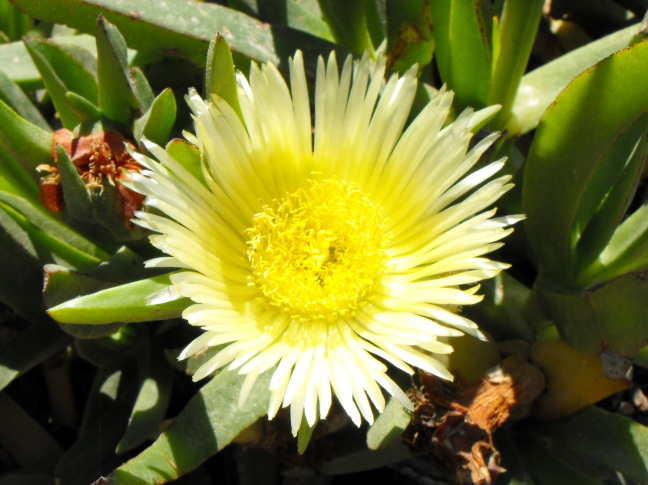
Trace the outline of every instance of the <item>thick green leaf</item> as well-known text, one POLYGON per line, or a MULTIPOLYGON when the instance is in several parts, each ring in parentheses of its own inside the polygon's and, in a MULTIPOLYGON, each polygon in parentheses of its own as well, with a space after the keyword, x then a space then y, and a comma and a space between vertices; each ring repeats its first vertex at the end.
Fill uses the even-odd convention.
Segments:
POLYGON ((97 71, 99 88, 98 95, 98 101, 101 112, 108 118, 126 125, 140 108, 140 104, 135 95, 129 79, 127 64, 127 50, 124 38, 116 27, 100 16, 96 31, 98 62, 97 71))
POLYGON ((29 243, 29 236, 0 205, 0 273, 5 277, 0 278, 0 301, 7 305, 24 318, 29 319, 37 319, 43 315, 44 309, 40 295, 42 287, 42 267, 37 257, 35 249, 29 243))
POLYGON ((537 444, 531 442, 522 445, 523 456, 529 471, 533 478, 533 485, 596 485, 602 482, 577 470, 566 463, 557 455, 546 450, 537 444))
POLYGON ((78 440, 66 451, 57 464, 55 471, 56 482, 68 485, 86 485, 93 482, 122 462, 123 458, 115 455, 115 449, 125 430, 137 389, 137 377, 132 360, 118 360, 118 361, 99 369, 87 402, 78 440))
POLYGON ((91 221, 93 217, 91 193, 82 179, 76 167, 71 160, 70 157, 63 146, 57 144, 57 164, 62 188, 66 205, 66 210, 72 218, 82 221, 91 221))
POLYGON ((205 74, 205 99, 211 99, 212 95, 217 95, 227 101, 230 106, 234 109, 241 119, 243 119, 238 98, 236 75, 231 52, 225 39, 221 34, 217 34, 212 40, 210 44, 207 56, 207 64, 205 74))
MULTIPOLYGON (((644 86, 645 66, 648 61, 648 40, 612 55, 579 76, 564 90, 544 116, 533 142, 525 170, 523 189, 523 208, 527 216, 526 229, 544 274, 566 286, 578 286, 577 275, 578 263, 575 249, 582 229, 577 223, 584 218, 581 205, 594 206, 594 202, 585 199, 590 181, 594 179, 606 152, 612 148, 619 137, 648 112, 648 91, 644 86)), ((627 160, 621 159, 617 170, 621 171, 627 160)))
MULTIPOLYGON (((591 207, 582 206, 581 214, 585 218, 589 218, 578 243, 579 266, 579 279, 587 281, 604 281, 632 270, 620 264, 616 243, 625 230, 618 226, 625 216, 640 181, 640 175, 646 155, 646 128, 648 124, 648 117, 644 117, 622 136, 604 158, 594 180, 589 186, 584 201, 590 201, 591 207), (619 160, 627 160, 622 170, 618 170, 619 160)), ((635 237, 640 235, 640 231, 629 231, 626 236, 635 237)), ((622 224, 627 229, 627 221, 622 224)), ((631 264, 635 262, 641 264, 639 261, 630 261, 631 264)), ((636 219, 638 214, 631 217, 636 219)), ((584 222, 578 225, 584 226, 584 222)))
POLYGON ((202 165, 200 152, 197 147, 181 139, 174 139, 166 146, 165 150, 188 170, 196 179, 200 181, 206 186, 207 184, 202 173, 202 165))
POLYGON ((41 114, 39 110, 35 107, 27 96, 1 69, 0 72, 0 100, 4 101, 8 106, 25 119, 38 127, 48 130, 49 126, 41 114))
POLYGON ((297 451, 299 455, 303 455, 308 447, 314 431, 318 422, 317 419, 313 426, 310 426, 306 420, 306 416, 303 416, 298 430, 297 437, 297 451))
MULTIPOLYGON (((31 59, 23 42, 21 41, 8 44, 0 44, 0 65, 7 76, 25 90, 30 90, 42 88, 43 84, 39 73, 31 59)), ((79 35, 68 35, 56 36, 55 43, 64 46, 88 68, 92 70, 92 59, 96 53, 94 46, 94 37, 84 34, 79 35), (85 54, 80 51, 85 51, 85 54)))
POLYGON ((409 459, 413 458, 412 453, 408 447, 400 441, 396 441, 392 445, 376 450, 366 449, 339 456, 329 462, 323 464, 318 467, 318 474, 337 476, 338 475, 354 473, 375 469, 409 459))
POLYGON ((0 32, 9 40, 18 40, 28 33, 29 29, 33 27, 34 19, 31 18, 10 5, 7 0, 2 0, 0 3, 0 32))
POLYGON ((83 97, 73 92, 67 92, 65 95, 65 100, 73 113, 79 119, 83 125, 90 125, 101 119, 101 112, 97 106, 83 97))
MULTIPOLYGON (((247 9, 251 15, 265 22, 276 25, 282 25, 305 32, 317 37, 330 41, 334 40, 331 30, 322 17, 322 13, 319 7, 317 0, 264 0, 261 2, 254 2, 257 8, 247 9)), ((235 6, 235 2, 230 2, 230 6, 244 12, 246 9, 235 6)))
POLYGON ((131 78, 133 92, 138 101, 140 107, 142 111, 147 111, 151 106, 155 98, 155 95, 145 75, 140 68, 136 67, 130 68, 130 80, 131 78))
POLYGON ((387 45, 390 69, 399 72, 404 72, 416 63, 422 68, 431 62, 435 46, 430 8, 430 3, 424 0, 413 0, 408 2, 390 1, 386 4, 387 13, 386 17, 387 27, 387 45))
POLYGON ((319 0, 319 6, 336 42, 358 55, 363 54, 366 50, 373 51, 373 47, 367 27, 367 16, 368 0, 356 0, 352 2, 344 0, 319 0))
MULTIPOLYGON (((81 338, 75 339, 74 345, 77 352, 81 357, 91 364, 97 367, 103 367, 115 360, 126 351, 130 350, 131 343, 122 341, 121 337, 122 331, 128 326, 122 326, 118 331, 111 334, 94 338, 81 338)), ((89 328, 91 326, 84 326, 82 327, 89 328)), ((74 327, 80 327, 78 324, 74 327)))
POLYGON ((70 337, 64 334, 53 321, 42 316, 40 320, 35 320, 3 349, 0 352, 0 389, 4 389, 14 378, 40 363, 45 359, 69 345, 71 341, 70 337))
POLYGON ((159 145, 163 145, 167 143, 171 131, 175 122, 177 109, 175 98, 171 89, 167 88, 160 93, 143 116, 134 121, 134 136, 138 141, 144 137, 159 145))
POLYGON ((0 443, 5 451, 10 453, 20 465, 31 465, 56 461, 62 452, 60 445, 56 442, 48 432, 12 399, 6 393, 0 393, 0 414, 4 422, 0 428, 0 443))
POLYGON ((257 61, 271 61, 275 63, 286 63, 288 57, 294 55, 296 45, 303 50, 309 66, 314 68, 318 54, 326 55, 332 50, 338 50, 336 45, 291 28, 266 24, 234 10, 211 3, 187 2, 183 0, 168 0, 163 3, 146 0, 132 0, 125 4, 108 0, 71 0, 63 4, 58 0, 12 0, 12 3, 29 14, 44 21, 69 25, 84 32, 94 33, 97 16, 101 13, 120 30, 131 48, 187 58, 199 65, 204 65, 209 42, 217 32, 221 32, 234 52, 257 61))
MULTIPOLYGON (((64 267, 49 264, 44 267, 45 281, 43 292, 45 304, 49 308, 78 297, 106 289, 115 286, 107 280, 71 271, 64 267)), ((122 326, 120 322, 94 325, 74 324, 69 324, 58 322, 60 327, 68 334, 78 339, 95 339, 112 334, 122 326)))
POLYGON ((136 322, 158 320, 179 317, 181 313, 189 304, 189 299, 181 298, 160 303, 151 300, 152 296, 161 291, 165 291, 170 284, 169 275, 162 275, 107 289, 85 296, 73 299, 49 309, 48 313, 56 320, 64 323, 85 324, 91 325, 118 322, 136 322))
POLYGON ((400 436, 404 430, 409 424, 411 419, 411 415, 399 402, 392 398, 388 403, 384 410, 369 429, 367 435, 367 445, 369 449, 375 450, 387 446, 400 436))
POLYGON ((0 149, 5 151, 22 166, 26 173, 34 180, 38 180, 37 166, 41 164, 51 164, 52 134, 24 119, 0 99, 0 133, 0 149))
POLYGON ((648 263, 648 204, 645 204, 622 223, 618 228, 611 240, 607 248, 601 253, 601 260, 605 265, 612 268, 613 272, 605 274, 610 277, 629 272, 645 270, 648 263))
MULTIPOLYGON (((71 109, 65 99, 65 95, 68 90, 63 81, 59 78, 46 57, 42 55, 39 51, 32 49, 29 42, 25 41, 26 46, 34 62, 40 73, 46 88, 51 97, 53 103, 64 127, 71 130, 77 125, 80 121, 71 109)), ((33 43, 41 42, 34 40, 33 43)))
POLYGON ((648 483, 648 429, 643 425, 627 417, 617 414, 608 412, 598 407, 590 406, 572 417, 555 423, 548 423, 543 426, 542 430, 552 437, 562 441, 582 455, 596 459, 613 469, 619 471, 625 476, 640 483, 648 483))
MULTIPOLYGON (((78 124, 79 120, 69 106, 65 98, 66 92, 74 92, 94 103, 97 101, 97 85, 92 68, 85 67, 90 61, 84 63, 79 60, 66 49, 51 41, 44 39, 26 39, 25 44, 32 59, 39 71, 50 96, 65 127, 71 130, 78 124)), ((85 57, 92 57, 87 52, 85 57)))
POLYGON ((245 377, 240 375, 235 371, 223 371, 202 388, 192 399, 168 429, 148 448, 110 474, 107 483, 124 485, 131 484, 162 484, 174 479, 196 468, 211 456, 225 447, 242 431, 251 425, 266 413, 270 394, 268 387, 272 373, 268 371, 260 375, 245 403, 240 409, 237 404, 237 397, 245 377))
POLYGON ((147 332, 141 340, 141 345, 135 350, 138 368, 139 389, 126 430, 116 449, 117 454, 121 454, 138 446, 148 439, 152 439, 159 428, 165 416, 169 402, 173 380, 173 368, 167 363, 163 353, 156 343, 151 341, 151 337, 147 332))
POLYGON ((39 72, 34 65, 29 55, 23 41, 4 44, 0 44, 0 66, 2 66, 2 70, 10 80, 16 83, 26 90, 35 89, 42 87, 42 83, 39 72))
POLYGON ((436 42, 436 56, 437 64, 443 82, 456 92, 455 103, 459 108, 471 107, 480 108, 487 106, 491 74, 492 52, 491 38, 492 34, 492 15, 490 11, 490 3, 483 0, 450 0, 431 2, 434 38, 436 42))
POLYGON ((595 41, 560 57, 534 70, 523 77, 518 89, 513 108, 512 114, 506 127, 507 131, 511 134, 524 134, 534 129, 547 109, 565 87, 575 78, 584 71, 603 59, 628 46, 638 29, 636 24, 595 41))
POLYGON ((39 259, 43 263, 52 263, 63 264, 79 270, 88 270, 94 267, 103 259, 107 258, 108 254, 89 240, 83 237, 53 217, 43 209, 32 204, 28 201, 12 194, 0 191, 0 205, 13 219, 29 237, 29 245, 33 246, 39 259))
MULTIPOLYGON (((165 269, 153 269, 145 268, 142 257, 126 246, 122 246, 107 260, 103 261, 96 267, 86 274, 93 277, 106 281, 119 284, 126 283, 163 273, 165 269)), ((86 292, 89 293, 96 290, 86 292)))
POLYGON ((8 192, 16 196, 24 198, 34 204, 39 203, 39 188, 35 181, 12 156, 0 146, 0 191, 8 192))
POLYGON ((648 299, 648 280, 644 279, 641 273, 630 273, 589 291, 575 291, 546 284, 540 281, 533 290, 538 292, 547 310, 558 328, 563 339, 573 347, 584 353, 599 353, 607 348, 621 355, 632 355, 648 344, 648 327, 645 322, 648 318, 648 307, 641 303, 648 299))
POLYGON ((505 0, 498 28, 498 44, 495 56, 493 60, 492 76, 488 101, 488 105, 499 104, 503 107, 490 125, 496 129, 500 129, 509 118, 522 76, 524 75, 533 46, 536 39, 536 35, 542 15, 544 0, 505 0))

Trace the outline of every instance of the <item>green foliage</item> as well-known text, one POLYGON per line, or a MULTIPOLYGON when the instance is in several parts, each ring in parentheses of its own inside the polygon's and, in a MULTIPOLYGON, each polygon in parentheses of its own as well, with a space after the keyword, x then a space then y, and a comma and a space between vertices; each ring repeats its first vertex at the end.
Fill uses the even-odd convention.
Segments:
MULTIPOLYGON (((488 349, 527 358, 533 343, 559 338, 581 352, 648 365, 648 280, 648 205, 645 200, 648 144, 648 91, 645 87, 648 44, 636 21, 647 9, 646 2, 562 2, 548 15, 549 2, 537 0, 359 0, 231 0, 227 2, 71 0, 0 0, 0 300, 10 316, 0 324, 14 338, 0 339, 0 447, 12 460, 0 484, 51 482, 86 485, 105 475, 105 483, 166 483, 186 475, 187 484, 207 473, 205 463, 235 441, 249 444, 220 456, 237 462, 241 485, 261 476, 272 484, 312 474, 327 478, 388 466, 397 471, 401 460, 425 460, 398 441, 413 415, 393 398, 369 428, 356 429, 334 407, 330 417, 310 428, 304 420, 295 439, 281 410, 273 422, 262 420, 268 409, 272 369, 261 374, 244 404, 236 402, 245 377, 227 367, 201 387, 187 378, 222 349, 215 345, 178 363, 177 355, 198 333, 180 318, 191 301, 174 293, 169 269, 145 268, 143 262, 160 255, 146 240, 147 234, 127 221, 139 203, 124 194, 132 165, 99 180, 90 176, 90 165, 69 150, 57 129, 69 129, 72 139, 109 132, 119 133, 131 151, 154 152, 162 148, 207 187, 200 148, 176 137, 192 125, 182 97, 191 89, 224 99, 242 118, 236 69, 246 71, 251 62, 274 61, 284 74, 296 49, 302 50, 310 81, 319 55, 386 55, 389 71, 403 73, 417 63, 421 88, 415 106, 419 109, 442 84, 456 92, 451 117, 466 109, 502 105, 498 113, 483 111, 480 124, 488 130, 503 130, 502 141, 483 158, 509 157, 504 169, 518 186, 498 208, 504 214, 524 212, 527 221, 508 239, 497 259, 513 263, 511 270, 483 283, 484 302, 461 311, 493 337, 488 349), (80 403, 80 415, 67 423, 52 403, 51 423, 36 414, 30 403, 34 366, 48 367, 61 355, 91 388, 57 393, 69 410, 80 403), (252 455, 272 472, 245 475, 252 455)), ((648 435, 645 425, 614 412, 604 402, 559 421, 542 424, 531 417, 508 423, 494 435, 506 469, 497 484, 647 483, 648 435)), ((439 417, 426 417, 432 429, 439 417)))
POLYGON ((220 97, 228 102, 242 119, 238 98, 235 68, 231 51, 225 39, 221 34, 217 34, 210 44, 207 56, 207 65, 205 71, 205 87, 204 94, 205 99, 210 99, 215 95, 220 97))
POLYGON ((125 40, 117 28, 100 17, 98 22, 96 35, 97 41, 98 60, 97 71, 99 89, 98 96, 99 109, 109 119, 126 125, 140 108, 140 104, 133 90, 127 71, 126 46, 125 40))
POLYGON ((135 484, 140 483, 159 484, 168 482, 198 467, 201 463, 231 442, 235 437, 267 412, 269 373, 262 375, 243 406, 239 408, 236 401, 232 396, 237 396, 244 379, 234 371, 219 373, 195 395, 169 428, 152 445, 139 455, 116 469, 108 478, 108 483, 123 484, 135 484))
POLYGON ((540 264, 541 276, 535 287, 565 339, 577 348, 587 352, 597 352, 608 346, 626 355, 635 352, 646 344, 648 336, 644 330, 644 312, 630 303, 632 298, 642 297, 646 287, 643 280, 627 273, 645 270, 646 266, 642 208, 628 218, 626 212, 634 195, 646 154, 646 137, 648 133, 648 98, 642 85, 643 65, 648 59, 648 42, 644 41, 611 56, 577 77, 558 97, 541 120, 526 166, 523 193, 523 207, 528 216, 526 228, 540 264), (601 98, 599 92, 614 93, 601 98))

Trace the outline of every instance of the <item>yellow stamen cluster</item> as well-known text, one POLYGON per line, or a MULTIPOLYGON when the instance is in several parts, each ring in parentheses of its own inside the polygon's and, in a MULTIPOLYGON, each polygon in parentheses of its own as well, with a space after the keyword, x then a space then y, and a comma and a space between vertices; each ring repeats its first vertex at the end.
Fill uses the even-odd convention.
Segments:
POLYGON ((384 249, 386 241, 384 226, 379 207, 373 203, 353 184, 332 180, 314 181, 310 180, 306 186, 273 201, 253 217, 253 226, 246 231, 248 238, 248 256, 254 277, 254 284, 258 286, 270 305, 281 309, 293 318, 302 320, 329 319, 351 314, 359 306, 385 268, 387 257, 384 249))

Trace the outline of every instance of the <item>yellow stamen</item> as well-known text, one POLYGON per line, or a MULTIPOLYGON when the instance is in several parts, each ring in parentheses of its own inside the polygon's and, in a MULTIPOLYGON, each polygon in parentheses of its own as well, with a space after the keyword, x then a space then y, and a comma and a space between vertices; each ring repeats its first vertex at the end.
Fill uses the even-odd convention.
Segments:
POLYGON ((379 206, 374 204, 353 184, 333 180, 311 181, 306 186, 273 201, 253 217, 253 226, 246 231, 248 238, 248 256, 254 277, 253 282, 261 291, 269 304, 286 312, 293 318, 302 320, 325 319, 330 320, 343 315, 349 315, 365 301, 365 297, 383 272, 387 261, 385 250, 386 236, 379 206))

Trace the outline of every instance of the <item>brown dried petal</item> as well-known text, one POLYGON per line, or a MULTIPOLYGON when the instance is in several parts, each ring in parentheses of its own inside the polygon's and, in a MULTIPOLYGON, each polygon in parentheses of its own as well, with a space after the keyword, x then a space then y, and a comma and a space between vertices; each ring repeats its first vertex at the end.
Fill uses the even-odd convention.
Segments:
POLYGON ((404 434, 404 440, 430 457, 442 471, 454 476, 463 484, 490 485, 503 470, 499 464, 500 456, 493 443, 492 433, 510 418, 521 417, 529 413, 531 405, 545 388, 545 378, 540 370, 518 357, 509 356, 474 385, 461 392, 455 392, 436 376, 421 372, 422 389, 413 394, 418 398, 412 422, 404 434))

